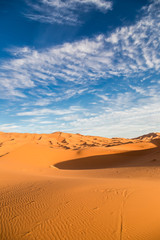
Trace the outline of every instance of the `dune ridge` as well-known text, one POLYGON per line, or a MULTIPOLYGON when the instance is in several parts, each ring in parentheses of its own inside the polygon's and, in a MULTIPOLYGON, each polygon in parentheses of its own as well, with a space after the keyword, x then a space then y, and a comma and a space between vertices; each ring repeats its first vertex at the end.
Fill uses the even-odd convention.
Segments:
POLYGON ((10 133, 0 132, 0 155, 6 154, 9 150, 13 150, 18 147, 28 143, 32 143, 36 144, 45 145, 51 148, 60 148, 77 150, 89 147, 108 147, 131 143, 150 142, 155 139, 156 139, 160 138, 160 133, 152 133, 135 138, 130 139, 120 138, 107 138, 95 136, 86 136, 79 134, 75 134, 59 132, 55 132, 51 134, 42 134, 20 133, 10 133))

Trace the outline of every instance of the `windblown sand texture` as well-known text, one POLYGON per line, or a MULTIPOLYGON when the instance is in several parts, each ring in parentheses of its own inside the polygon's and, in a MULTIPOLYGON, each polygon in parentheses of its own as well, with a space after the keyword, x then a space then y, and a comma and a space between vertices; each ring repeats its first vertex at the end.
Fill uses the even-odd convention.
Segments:
POLYGON ((160 133, 153 133, 133 139, 115 138, 111 139, 107 138, 88 136, 58 132, 51 134, 30 134, 6 133, 0 132, 0 240, 116 240, 160 240, 160 133))

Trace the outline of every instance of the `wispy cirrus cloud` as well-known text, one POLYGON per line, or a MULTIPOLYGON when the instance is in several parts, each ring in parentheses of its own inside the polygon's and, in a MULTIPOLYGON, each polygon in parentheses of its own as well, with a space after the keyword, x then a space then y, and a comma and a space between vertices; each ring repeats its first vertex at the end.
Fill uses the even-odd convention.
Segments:
POLYGON ((59 115, 74 114, 72 113, 83 111, 84 109, 80 107, 76 106, 72 106, 67 109, 52 109, 48 108, 34 109, 30 111, 25 111, 19 112, 18 111, 17 116, 35 116, 48 115, 50 114, 55 115, 59 115))
POLYGON ((24 15, 32 20, 40 21, 41 22, 51 23, 65 24, 74 25, 78 23, 80 23, 79 16, 80 11, 85 12, 90 10, 91 9, 95 8, 103 12, 107 12, 107 11, 112 9, 112 3, 111 1, 101 0, 65 0, 67 1, 59 0, 39 0, 35 3, 34 1, 30 0, 26 1, 30 7, 29 12, 24 15))
MULTIPOLYGON (((89 108, 72 107, 68 109, 60 109, 56 110, 46 109, 40 110, 40 113, 38 113, 39 109, 28 112, 22 112, 17 114, 24 117, 32 117, 32 122, 37 121, 36 125, 31 125, 38 129, 39 125, 43 130, 43 126, 47 120, 43 120, 39 119, 39 115, 44 114, 41 116, 48 118, 50 115, 50 122, 46 128, 46 125, 44 131, 51 132, 53 131, 53 127, 62 131, 71 132, 79 132, 83 134, 93 134, 93 128, 94 130, 94 135, 98 135, 112 137, 116 136, 131 137, 135 137, 144 133, 154 131, 155 127, 159 125, 160 121, 160 112, 159 108, 160 96, 160 88, 159 90, 156 85, 145 87, 141 87, 141 92, 137 91, 135 95, 135 86, 131 86, 126 92, 113 95, 106 98, 106 94, 104 92, 104 99, 102 93, 101 95, 94 93, 96 97, 104 101, 96 101, 95 104, 96 105, 93 109, 89 108), (139 95, 143 95, 140 98, 139 95), (52 122, 54 118, 54 123, 52 122)), ((25 121, 29 123, 30 119, 22 121, 25 121)))
MULTIPOLYGON (((25 90, 33 89, 38 96, 38 89, 46 89, 50 86, 56 86, 63 82, 67 86, 72 83, 76 88, 76 85, 81 85, 85 88, 102 79, 117 78, 121 77, 126 78, 138 78, 143 79, 146 75, 159 74, 160 70, 160 47, 159 43, 160 39, 159 35, 160 27, 160 0, 152 2, 150 5, 142 10, 141 17, 134 25, 118 28, 108 36, 102 34, 90 39, 88 38, 71 43, 67 43, 41 50, 37 50, 27 47, 10 49, 10 51, 14 56, 6 61, 1 61, 0 69, 1 73, 0 79, 1 89, 1 97, 11 96, 25 97, 25 90)), ((71 92, 66 94, 69 96, 75 95, 71 92)))
POLYGON ((11 130, 17 130, 18 129, 18 125, 12 124, 3 124, 1 125, 0 126, 0 131, 11 131, 9 130, 13 131, 11 130))
MULTIPOLYGON (((145 132, 150 132, 155 131, 155 127, 159 125, 160 121, 160 113, 159 106, 160 96, 160 92, 155 86, 146 88, 142 88, 146 93, 150 97, 139 98, 135 94, 133 89, 130 91, 124 93, 120 93, 105 100, 104 105, 98 102, 96 103, 99 110, 94 113, 91 109, 86 109, 83 113, 79 112, 75 114, 66 114, 66 116, 61 115, 55 119, 54 127, 62 131, 69 132, 79 132, 83 134, 100 135, 106 137, 135 137, 141 135, 145 132)), ((49 124, 47 128, 47 132, 51 132, 53 128, 53 124, 49 124)))
MULTIPOLYGON (((135 86, 134 85, 130 86, 126 92, 122 93, 118 93, 110 96, 107 94, 107 98, 103 97, 95 92, 94 93, 97 98, 95 104, 94 108, 84 108, 77 106, 73 106, 66 108, 50 109, 52 108, 39 108, 28 110, 24 110, 18 111, 17 116, 21 119, 19 124, 13 127, 8 124, 2 126, 4 130, 9 131, 16 130, 24 132, 28 131, 33 132, 47 132, 49 133, 58 130, 68 132, 79 132, 83 134, 98 135, 109 137, 135 137, 144 133, 155 131, 160 122, 160 111, 159 107, 160 97, 160 90, 156 84, 151 86, 141 86, 141 91, 136 91, 135 86), (104 101, 98 101, 98 98, 104 101)), ((103 96, 106 96, 105 92, 103 96)))
POLYGON ((142 93, 137 92, 137 95, 134 92, 134 88, 132 89, 133 91, 127 91, 124 93, 120 93, 115 95, 110 98, 104 99, 104 105, 98 103, 97 101, 98 110, 95 115, 92 116, 91 113, 88 117, 82 116, 72 120, 70 122, 67 126, 68 130, 73 131, 80 132, 83 134, 93 134, 93 128, 94 130, 94 135, 98 135, 112 137, 122 136, 125 137, 135 137, 141 135, 145 132, 150 132, 155 131, 156 126, 159 126, 160 120, 160 110, 159 106, 160 98, 160 89, 157 89, 157 87, 155 84, 154 86, 146 88, 141 88, 141 91, 145 92, 145 96, 141 98, 137 97, 142 93))

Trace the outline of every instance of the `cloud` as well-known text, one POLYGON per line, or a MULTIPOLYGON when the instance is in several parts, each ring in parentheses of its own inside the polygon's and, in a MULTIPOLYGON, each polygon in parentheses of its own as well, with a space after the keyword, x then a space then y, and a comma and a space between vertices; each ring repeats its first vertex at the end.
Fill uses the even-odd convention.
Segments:
MULTIPOLYGON (((85 109, 78 106, 72 106, 68 108, 55 109, 39 108, 28 111, 17 112, 17 116, 21 119, 19 126, 16 130, 24 132, 47 132, 60 131, 86 134, 93 135, 100 135, 106 137, 135 137, 148 132, 159 131, 160 119, 160 111, 159 107, 160 97, 160 90, 155 83, 155 85, 145 86, 141 86, 141 90, 144 94, 139 93, 139 91, 135 93, 134 85, 125 92, 112 94, 111 96, 107 95, 108 99, 103 102, 97 101, 94 108, 86 107, 85 109)), ((13 131, 15 128, 6 123, 3 127, 6 131, 13 131)), ((95 96, 98 97, 95 92, 95 96)))
MULTIPOLYGON (((0 69, 1 73, 0 80, 1 88, 0 92, 2 97, 12 95, 20 97, 25 97, 25 92, 22 90, 28 90, 33 89, 34 94, 39 94, 40 89, 49 89, 50 86, 58 86, 63 83, 64 88, 66 88, 64 92, 65 97, 74 95, 74 89, 78 86, 82 85, 84 89, 102 79, 107 79, 123 77, 124 78, 135 78, 143 81, 146 75, 159 74, 160 70, 160 47, 159 43, 160 19, 159 8, 160 10, 160 0, 156 1, 153 1, 149 6, 142 10, 141 17, 134 25, 117 28, 114 32, 107 36, 102 34, 90 39, 88 38, 70 43, 67 43, 41 50, 37 50, 26 47, 10 49, 10 53, 12 53, 13 57, 5 61, 1 61, 0 69), (73 90, 67 91, 68 87, 73 85, 73 90)), ((58 96, 57 101, 64 97, 58 96)))
POLYGON ((0 131, 10 131, 18 129, 18 126, 13 124, 3 124, 1 125, 0 126, 0 131))
POLYGON ((25 122, 32 123, 36 123, 36 126, 38 122, 40 122, 46 118, 43 116, 39 116, 41 117, 36 117, 28 119, 23 119, 20 121, 25 122))
POLYGON ((35 116, 48 115, 52 114, 53 115, 62 115, 73 114, 74 112, 83 111, 84 109, 80 107, 76 106, 72 106, 68 109, 57 109, 53 110, 48 108, 34 109, 30 111, 26 111, 20 112, 17 113, 17 116, 35 116))
POLYGON ((48 88, 49 89, 39 89, 37 93, 43 96, 39 97, 39 96, 37 97, 35 93, 35 90, 31 91, 30 90, 30 95, 34 96, 30 99, 29 99, 21 104, 21 107, 32 108, 30 107, 37 106, 42 107, 52 105, 59 102, 65 101, 69 99, 74 97, 78 97, 88 92, 88 88, 83 88, 83 86, 75 87, 71 89, 68 86, 67 89, 63 87, 61 87, 57 90, 53 92, 53 91, 48 88))
POLYGON ((27 13, 24 15, 32 20, 33 20, 42 22, 64 24, 75 25, 75 24, 80 23, 79 18, 79 12, 81 11, 85 12, 90 10, 91 8, 95 8, 100 11, 105 12, 112 9, 112 3, 111 1, 101 0, 65 0, 67 1, 59 0, 38 0, 37 3, 33 2, 32 0, 28 0, 27 2, 30 7, 30 9, 29 13, 27 13))
POLYGON ((142 98, 138 98, 133 92, 126 92, 122 94, 118 94, 111 99, 107 106, 105 104, 104 106, 100 105, 98 107, 99 111, 93 116, 85 117, 83 116, 72 120, 68 126, 68 131, 79 132, 83 134, 100 135, 106 137, 135 137, 148 132, 153 132, 156 128, 158 132, 160 130, 159 126, 160 122, 160 112, 159 108, 160 96, 160 91, 153 86, 153 88, 145 90, 146 94, 150 95, 147 99, 146 97, 142 98))
POLYGON ((135 86, 131 86, 130 84, 130 88, 136 91, 136 93, 138 93, 142 95, 146 95, 146 91, 141 87, 135 86))
POLYGON ((39 122, 39 124, 54 124, 56 122, 52 121, 43 121, 39 122))
POLYGON ((45 106, 50 104, 52 102, 48 99, 41 99, 37 100, 34 104, 36 106, 45 106))
POLYGON ((97 96, 103 100, 104 101, 108 101, 109 99, 109 97, 105 95, 97 94, 95 95, 97 96))

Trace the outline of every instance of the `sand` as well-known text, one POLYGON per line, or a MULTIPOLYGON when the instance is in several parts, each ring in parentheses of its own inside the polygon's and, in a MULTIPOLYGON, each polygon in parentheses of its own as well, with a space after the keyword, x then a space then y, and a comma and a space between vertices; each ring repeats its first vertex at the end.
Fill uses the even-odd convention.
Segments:
POLYGON ((94 240, 160 240, 160 198, 160 133, 154 133, 150 134, 134 139, 114 138, 112 139, 57 132, 52 134, 29 134, 7 133, 0 133, 0 240, 7 240, 81 240, 85 239, 94 240))

